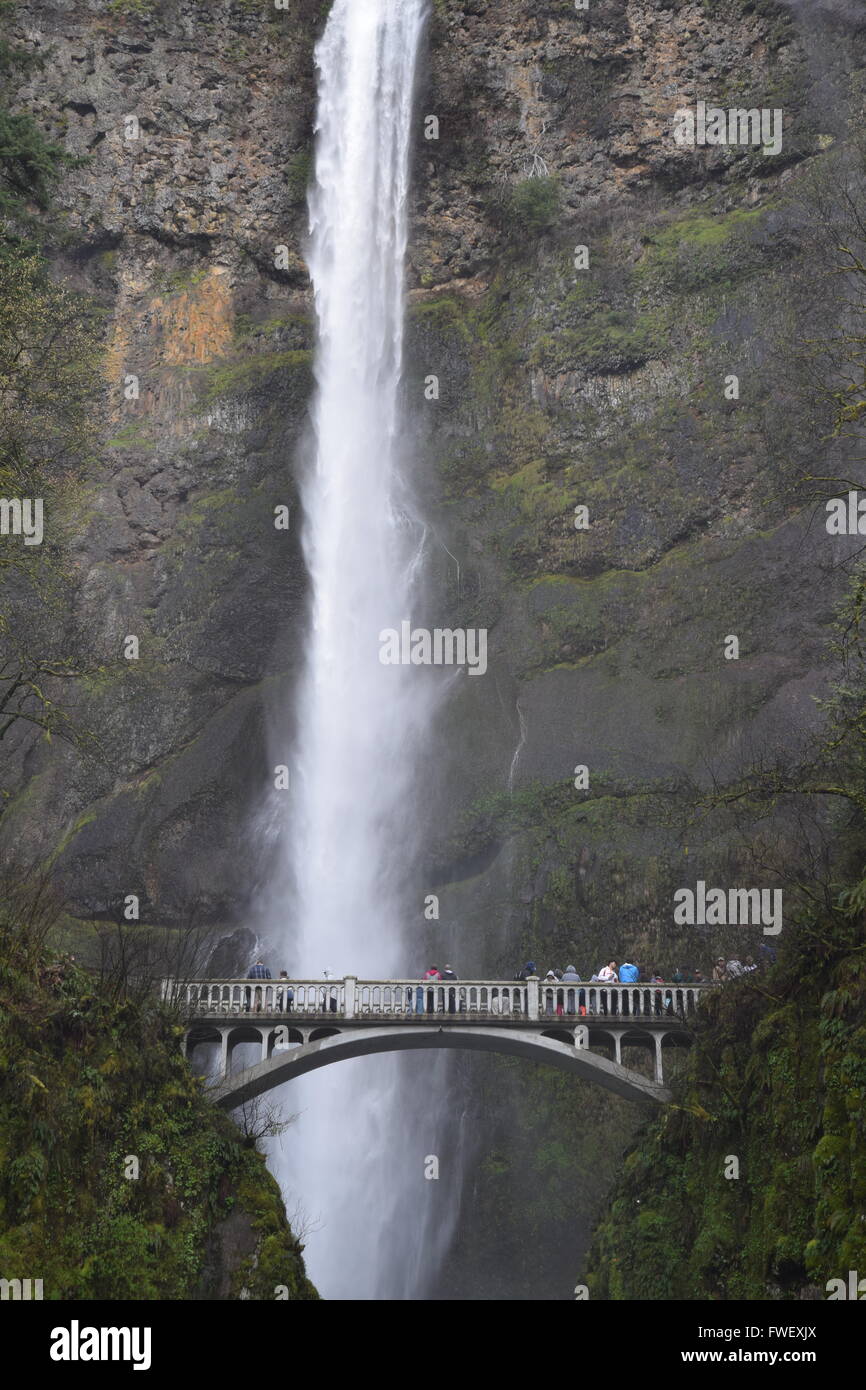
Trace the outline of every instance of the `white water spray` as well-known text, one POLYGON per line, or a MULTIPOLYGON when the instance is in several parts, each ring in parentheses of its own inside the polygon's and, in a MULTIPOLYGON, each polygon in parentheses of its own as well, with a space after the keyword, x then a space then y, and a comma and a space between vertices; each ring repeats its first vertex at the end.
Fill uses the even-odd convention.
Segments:
MULTIPOLYGON (((318 325, 314 420, 315 458, 304 484, 304 546, 313 595, 306 665, 300 688, 288 856, 295 910, 282 932, 292 972, 320 978, 323 970, 379 978, 419 969, 413 947, 403 950, 414 848, 412 804, 418 793, 414 774, 429 710, 423 682, 413 670, 379 663, 379 632, 411 616, 425 533, 412 514, 401 453, 399 401, 403 338, 403 290, 413 86, 427 0, 336 0, 315 56, 319 79, 315 180, 310 193, 310 262, 318 325)), ((413 1297, 411 1262, 399 1260, 400 1244, 413 1251, 418 1242, 400 1210, 408 1122, 397 1059, 384 1057, 331 1066, 293 1085, 289 1108, 303 1111, 287 1142, 289 1181, 311 1220, 322 1224, 307 1238, 310 1275, 327 1298, 413 1297)), ((411 883, 412 917, 419 923, 423 890, 411 883)))

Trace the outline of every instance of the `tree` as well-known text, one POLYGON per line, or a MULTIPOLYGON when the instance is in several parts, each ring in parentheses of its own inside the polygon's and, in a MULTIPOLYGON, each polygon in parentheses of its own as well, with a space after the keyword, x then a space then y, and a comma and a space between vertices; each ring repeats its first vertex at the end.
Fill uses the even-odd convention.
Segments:
MULTIPOLYGON (((32 231, 37 221, 36 213, 48 210, 51 189, 63 169, 79 162, 55 143, 48 140, 28 112, 12 112, 4 103, 0 103, 0 235, 8 241, 18 241, 23 231, 32 231)), ((42 67, 44 59, 8 42, 0 34, 0 89, 8 88, 16 74, 42 67)), ((12 0, 0 0, 0 25, 12 10, 12 0)))

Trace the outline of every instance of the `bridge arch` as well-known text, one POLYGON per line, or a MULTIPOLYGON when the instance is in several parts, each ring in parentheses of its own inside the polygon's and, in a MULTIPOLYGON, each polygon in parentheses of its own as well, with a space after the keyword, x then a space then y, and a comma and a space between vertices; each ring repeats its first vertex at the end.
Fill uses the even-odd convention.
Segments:
POLYGON ((277 1053, 239 1074, 229 1075, 209 1092, 217 1106, 230 1111, 297 1077, 339 1061, 393 1051, 450 1048, 494 1052, 556 1066, 632 1100, 659 1104, 670 1100, 671 1094, 662 1084, 575 1044, 573 1034, 555 1037, 536 1031, 477 1026, 425 1026, 408 1029, 400 1024, 347 1030, 327 1029, 327 1036, 318 1036, 298 1047, 277 1053))

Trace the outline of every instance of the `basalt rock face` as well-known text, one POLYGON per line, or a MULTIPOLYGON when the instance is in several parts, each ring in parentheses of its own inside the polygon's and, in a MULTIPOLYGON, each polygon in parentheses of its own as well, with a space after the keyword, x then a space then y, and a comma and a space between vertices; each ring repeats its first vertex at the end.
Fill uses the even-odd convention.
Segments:
MULTIPOLYGON (((794 483, 813 466, 818 424, 800 390, 796 342, 826 314, 808 251, 810 188, 859 116, 864 34, 854 5, 779 5, 770 0, 592 0, 586 13, 567 0, 433 0, 416 140, 406 394, 435 559, 429 624, 489 628, 488 673, 459 681, 437 744, 437 773, 426 790, 429 860, 419 895, 439 893, 440 921, 427 924, 423 951, 450 955, 463 976, 513 970, 526 955, 589 973, 603 954, 703 958, 712 943, 672 935, 671 889, 699 877, 729 883, 741 863, 726 836, 684 843, 677 833, 677 788, 729 775, 758 752, 801 744, 826 681, 826 638, 847 543, 812 525, 794 483), (782 150, 676 144, 673 113, 697 103, 784 111, 782 150), (588 767, 589 790, 574 787, 575 766, 588 767), (739 637, 739 660, 724 659, 728 636, 739 637)), ((3 836, 27 860, 49 857, 78 920, 117 917, 125 894, 140 895, 143 919, 182 925, 191 909, 239 951, 259 872, 252 815, 287 748, 268 739, 266 710, 291 694, 304 629, 306 584, 298 537, 295 478, 303 459, 311 379, 312 313, 302 240, 314 110, 313 45, 328 7, 177 0, 136 4, 46 0, 18 6, 20 35, 49 61, 20 96, 85 161, 58 192, 68 233, 57 268, 104 304, 107 324, 105 435, 76 522, 79 599, 106 669, 84 694, 102 741, 101 762, 35 744, 21 750, 22 790, 3 820, 3 836), (127 636, 139 637, 139 660, 124 659, 127 636), (274 526, 278 506, 290 509, 288 530, 274 526)), ((601 1152, 581 1120, 581 1092, 552 1104, 548 1081, 473 1061, 475 1075, 454 1081, 496 1095, 497 1121, 478 1127, 474 1185, 451 1275, 479 1296, 568 1296, 592 1200, 575 1194, 589 1162, 612 1165, 632 1122, 617 1110, 601 1152), (493 1198, 513 1205, 515 1240, 539 1228, 553 1170, 568 1196, 540 1245, 547 1261, 534 1286, 503 1286, 494 1251, 472 1282, 472 1248, 493 1198), (535 1104, 548 1116, 544 1164, 498 1163, 493 1136, 535 1104)))
POLYGON ((106 671, 88 693, 104 747, 101 763, 84 767, 31 754, 27 771, 36 777, 19 812, 12 807, 6 829, 31 859, 61 843, 55 866, 78 917, 113 917, 125 892, 139 895, 144 920, 185 921, 194 902, 207 922, 231 925, 242 915, 249 887, 240 871, 249 807, 259 799, 267 768, 262 713, 267 690, 295 670, 305 585, 296 525, 293 474, 311 386, 311 339, 307 281, 299 254, 314 94, 311 50, 316 24, 293 15, 258 15, 245 5, 177 5, 54 4, 20 8, 21 34, 47 61, 20 97, 84 161, 58 193, 68 235, 57 268, 103 304, 107 315, 105 435, 76 526, 80 600, 106 671), (127 661, 125 638, 138 637, 139 658, 127 661), (288 508, 289 528, 277 529, 276 507, 288 508))
MULTIPOLYGON (((558 917, 557 952, 587 957, 587 916, 600 926, 596 950, 663 951, 664 873, 649 792, 669 793, 678 780, 728 776, 763 746, 799 742, 818 692, 839 551, 804 515, 793 484, 813 465, 815 427, 798 392, 796 345, 808 313, 810 260, 803 252, 806 187, 844 124, 844 74, 826 72, 833 31, 813 72, 814 43, 779 5, 600 5, 581 21, 563 4, 524 24, 504 5, 470 15, 443 7, 442 61, 460 34, 471 57, 441 84, 457 111, 469 106, 465 132, 426 160, 419 258, 420 278, 439 279, 442 263, 467 278, 461 289, 419 291, 412 311, 414 360, 420 374, 440 376, 440 399, 419 412, 419 428, 436 463, 443 531, 461 567, 442 565, 463 622, 491 629, 490 675, 465 681, 451 744, 461 775, 446 778, 450 806, 456 785, 466 814, 452 848, 439 838, 430 868, 448 888, 468 974, 482 963, 466 956, 466 922, 487 913, 496 881, 513 880, 501 901, 511 962, 520 921, 529 955, 538 955, 558 917), (700 100, 722 107, 774 107, 784 111, 784 140, 775 158, 751 148, 677 146, 671 114, 700 100), (534 844, 535 875, 521 859, 527 828, 545 825, 547 843, 534 844), (576 764, 589 768, 590 794, 568 786, 576 764), (739 661, 725 660, 726 636, 739 637, 739 661), (576 907, 585 924, 579 935, 565 928, 576 907), (502 62, 518 34, 522 62, 502 62), (457 171, 469 171, 467 195, 457 196, 457 171), (612 929, 611 900, 627 926, 612 929), (589 269, 576 269, 581 245, 587 248, 589 269)), ((686 872, 678 850, 673 878, 686 872)), ((453 129, 449 104, 440 129, 453 129)))

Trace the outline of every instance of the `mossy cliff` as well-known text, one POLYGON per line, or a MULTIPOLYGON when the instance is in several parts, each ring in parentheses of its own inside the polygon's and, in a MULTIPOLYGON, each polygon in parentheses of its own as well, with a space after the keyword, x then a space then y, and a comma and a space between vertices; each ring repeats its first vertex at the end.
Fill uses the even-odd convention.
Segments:
POLYGON ((803 932, 778 965, 754 983, 745 980, 728 985, 711 1000, 698 1028, 686 1071, 675 1089, 675 1103, 637 1135, 607 1203, 589 1255, 586 1277, 591 1299, 826 1299, 829 1281, 866 1269, 866 970, 861 923, 840 925, 838 920, 803 932))
POLYGON ((25 926, 4 908, 0 962, 0 1270, 4 1278, 42 1279, 45 1300, 316 1299, 317 1293, 305 1275, 302 1248, 288 1224, 279 1190, 261 1155, 230 1120, 210 1104, 180 1053, 178 1020, 145 997, 133 997, 112 983, 32 943, 25 926))

